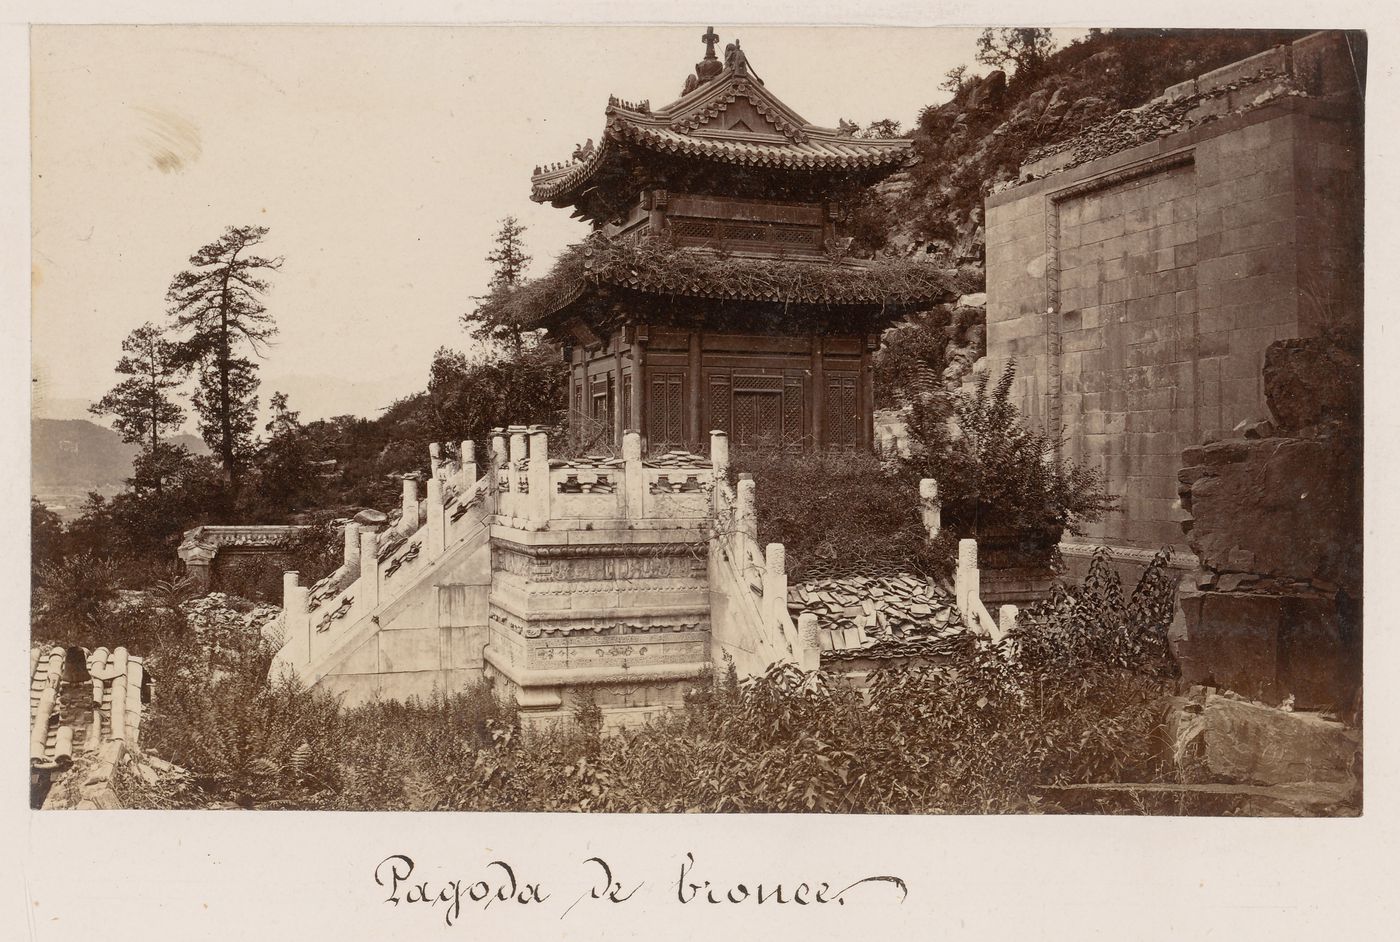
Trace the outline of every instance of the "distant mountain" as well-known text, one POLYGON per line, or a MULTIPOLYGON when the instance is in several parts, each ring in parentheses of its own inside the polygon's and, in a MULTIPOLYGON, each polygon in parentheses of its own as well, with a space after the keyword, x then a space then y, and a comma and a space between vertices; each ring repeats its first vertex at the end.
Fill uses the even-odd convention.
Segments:
MULTIPOLYGON (((131 474, 133 461, 139 450, 135 445, 124 443, 115 431, 84 419, 68 420, 38 418, 31 420, 31 492, 63 490, 75 491, 102 490, 121 486, 131 474)), ((190 435, 180 435, 170 440, 176 444, 183 444, 196 454, 208 454, 208 449, 201 439, 190 435)))

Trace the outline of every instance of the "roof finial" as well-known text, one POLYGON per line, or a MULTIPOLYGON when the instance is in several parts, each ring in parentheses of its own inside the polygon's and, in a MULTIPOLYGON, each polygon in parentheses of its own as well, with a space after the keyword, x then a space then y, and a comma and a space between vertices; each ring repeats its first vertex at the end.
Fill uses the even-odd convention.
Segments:
POLYGON ((715 32, 711 25, 702 36, 702 40, 706 46, 705 59, 716 59, 715 50, 715 46, 719 40, 719 36, 715 32))
POLYGON ((712 27, 707 27, 706 31, 701 37, 706 47, 706 53, 703 59, 695 65, 695 74, 687 77, 682 94, 688 94, 700 85, 712 80, 724 69, 715 53, 715 45, 719 42, 719 37, 712 27))
POLYGON ((746 54, 741 50, 738 38, 733 42, 727 45, 725 55, 725 67, 733 70, 740 75, 748 72, 748 64, 746 54))

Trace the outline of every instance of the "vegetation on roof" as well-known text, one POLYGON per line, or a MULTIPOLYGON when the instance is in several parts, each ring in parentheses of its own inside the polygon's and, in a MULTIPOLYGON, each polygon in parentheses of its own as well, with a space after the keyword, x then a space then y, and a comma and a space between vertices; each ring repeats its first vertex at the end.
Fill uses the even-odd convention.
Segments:
POLYGON ((649 237, 634 243, 595 235, 565 251, 549 274, 516 287, 494 291, 477 312, 496 323, 515 323, 529 327, 542 327, 547 317, 579 296, 589 286, 615 286, 660 294, 825 305, 856 304, 905 309, 949 301, 980 286, 980 275, 903 257, 859 261, 835 255, 820 259, 763 259, 737 256, 706 248, 679 247, 663 237, 649 237))

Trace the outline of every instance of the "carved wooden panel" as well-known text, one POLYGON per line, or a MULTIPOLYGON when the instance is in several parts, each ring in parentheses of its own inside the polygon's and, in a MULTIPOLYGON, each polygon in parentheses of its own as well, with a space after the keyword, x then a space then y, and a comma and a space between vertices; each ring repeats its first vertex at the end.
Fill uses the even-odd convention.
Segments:
POLYGON ((782 440, 785 448, 793 451, 802 449, 804 438, 804 419, 805 413, 802 378, 796 375, 791 375, 784 378, 782 397, 783 414, 782 421, 782 440))
POLYGON ((651 446, 684 443, 685 383, 685 374, 681 372, 661 373, 652 373, 650 381, 650 397, 648 403, 648 435, 651 446))
POLYGON ((732 434, 731 423, 731 392, 730 379, 727 373, 715 373, 710 375, 709 410, 709 429, 722 431, 732 434))
POLYGON ((826 431, 825 435, 827 444, 834 447, 854 447, 858 440, 859 423, 857 389, 858 374, 854 372, 832 371, 826 373, 825 410, 826 431))
POLYGON ((782 391, 758 390, 741 390, 736 388, 733 395, 733 417, 734 427, 733 438, 736 445, 751 447, 774 447, 782 441, 782 391))

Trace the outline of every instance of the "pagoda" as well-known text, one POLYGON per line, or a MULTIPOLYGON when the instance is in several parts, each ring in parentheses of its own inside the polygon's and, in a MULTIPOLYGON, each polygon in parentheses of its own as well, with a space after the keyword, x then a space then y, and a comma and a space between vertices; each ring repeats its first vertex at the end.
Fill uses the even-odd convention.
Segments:
POLYGON ((707 50, 676 101, 659 109, 610 96, 600 141, 577 147, 570 161, 534 170, 532 200, 571 210, 591 224, 594 233, 537 286, 527 326, 547 329, 570 363, 570 432, 585 443, 620 442, 624 429, 640 430, 649 449, 703 442, 712 430, 725 431, 736 446, 837 449, 868 447, 873 443, 873 355, 884 327, 901 314, 955 297, 952 273, 915 260, 853 260, 841 228, 846 210, 862 191, 904 165, 912 157, 910 140, 858 138, 851 124, 836 129, 814 126, 768 91, 736 39, 719 59, 712 27, 702 37, 707 50))

